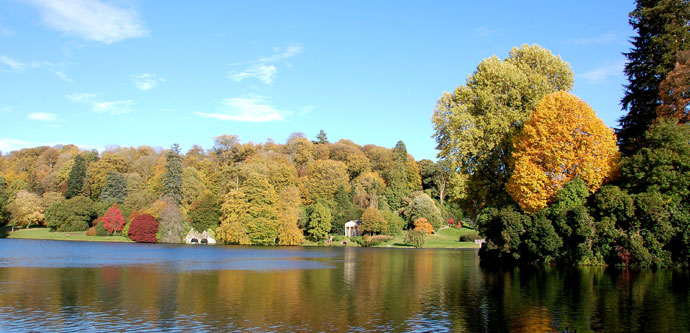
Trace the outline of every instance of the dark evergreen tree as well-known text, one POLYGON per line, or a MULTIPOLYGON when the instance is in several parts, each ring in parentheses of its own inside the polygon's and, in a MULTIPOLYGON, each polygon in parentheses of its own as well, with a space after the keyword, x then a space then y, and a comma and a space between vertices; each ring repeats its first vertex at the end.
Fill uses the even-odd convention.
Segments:
POLYGON ((674 69, 677 58, 677 54, 681 51, 690 49, 690 31, 688 27, 690 20, 690 3, 686 0, 638 0, 636 8, 630 14, 630 23, 639 34, 633 38, 633 49, 624 55, 629 59, 624 70, 629 80, 622 102, 623 110, 628 113, 619 120, 621 128, 617 131, 621 150, 624 155, 632 155, 640 148, 643 142, 643 134, 652 125, 657 113, 657 108, 660 104, 659 86, 670 71, 674 69))
POLYGON ((212 192, 206 192, 197 200, 192 204, 187 215, 187 219, 194 229, 200 232, 209 229, 214 230, 219 226, 221 214, 220 207, 220 203, 217 197, 212 192))
POLYGON ((340 185, 334 195, 334 200, 335 204, 332 210, 333 219, 331 223, 331 233, 344 234, 344 226, 346 222, 359 219, 362 213, 362 209, 355 205, 352 199, 352 195, 345 189, 344 185, 340 185))
POLYGON ((77 155, 74 159, 74 163, 68 177, 67 183, 67 187, 65 193, 66 200, 75 196, 79 195, 83 187, 84 181, 86 174, 86 163, 84 159, 81 155, 77 155))
POLYGON ((320 144, 327 144, 329 143, 326 132, 325 132, 322 128, 317 136, 317 140, 313 143, 320 144))
POLYGON ((105 180, 107 181, 106 185, 102 191, 100 197, 100 201, 109 203, 114 202, 121 204, 123 204, 127 196, 127 188, 126 181, 124 177, 121 173, 114 172, 110 172, 105 180))
POLYGON ((10 214, 7 208, 8 202, 8 185, 4 177, 0 176, 0 226, 5 225, 9 220, 10 214))
POLYGON ((390 208, 394 211, 399 210, 403 205, 403 199, 409 195, 411 191, 407 183, 406 167, 407 159, 407 152, 405 144, 401 141, 398 141, 393 149, 393 158, 394 160, 392 168, 387 178, 388 186, 384 192, 384 194, 388 202, 390 208))
POLYGON ((182 179, 183 167, 180 152, 179 144, 174 144, 171 148, 171 150, 167 152, 166 157, 167 161, 165 167, 166 171, 162 180, 162 197, 167 197, 179 206, 182 201, 183 197, 183 184, 182 179))

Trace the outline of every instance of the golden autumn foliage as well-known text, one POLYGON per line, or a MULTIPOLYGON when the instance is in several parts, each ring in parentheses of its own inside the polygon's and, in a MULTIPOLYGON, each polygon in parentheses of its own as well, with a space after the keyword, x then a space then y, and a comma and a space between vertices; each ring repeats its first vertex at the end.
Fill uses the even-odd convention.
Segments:
POLYGON ((566 183, 578 176, 585 182, 591 192, 596 191, 607 179, 611 179, 617 172, 620 158, 616 143, 616 137, 612 129, 608 128, 596 115, 589 105, 573 95, 565 92, 557 92, 545 96, 539 103, 514 143, 513 159, 514 169, 507 185, 508 192, 524 211, 532 213, 546 206, 566 183))
POLYGON ((414 221, 414 230, 420 230, 425 232, 428 234, 433 234, 434 230, 433 226, 429 223, 427 219, 422 217, 414 221))

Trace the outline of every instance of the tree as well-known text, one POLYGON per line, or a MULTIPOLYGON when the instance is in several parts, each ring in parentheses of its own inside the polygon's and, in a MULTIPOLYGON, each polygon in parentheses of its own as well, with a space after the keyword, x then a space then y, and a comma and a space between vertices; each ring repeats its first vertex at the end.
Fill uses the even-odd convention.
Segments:
POLYGON ((421 218, 416 219, 414 222, 414 229, 412 230, 418 231, 422 231, 428 234, 430 234, 434 233, 434 229, 432 225, 430 224, 426 218, 421 217, 421 218))
POLYGON ((341 185, 347 186, 349 179, 346 166, 343 162, 330 160, 316 160, 308 168, 308 177, 302 188, 302 194, 305 204, 310 204, 319 199, 330 200, 341 185))
POLYGON ((421 248, 423 247, 426 240, 426 237, 427 233, 421 230, 408 230, 405 236, 405 241, 404 239, 405 244, 408 244, 413 246, 416 248, 421 248))
POLYGON ((361 217, 361 222, 360 229, 363 233, 367 232, 371 234, 378 234, 383 233, 387 230, 386 221, 383 216, 377 208, 373 207, 369 207, 365 209, 361 217))
POLYGON ((178 205, 182 204, 183 194, 183 183, 182 178, 183 168, 180 153, 180 149, 178 144, 174 144, 171 148, 171 150, 167 152, 166 157, 165 172, 162 181, 162 196, 168 198, 178 205))
POLYGON ((639 34, 633 37, 633 47, 631 51, 625 54, 628 60, 624 71, 628 78, 629 83, 625 88, 625 94, 622 100, 623 111, 628 113, 618 121, 621 127, 617 132, 620 144, 620 149, 624 156, 632 155, 643 146, 643 134, 652 124, 657 115, 657 109, 660 104, 660 96, 659 91, 660 85, 666 78, 667 74, 673 70, 679 52, 690 49, 690 31, 687 27, 690 22, 690 5, 684 0, 670 0, 654 1, 638 0, 636 7, 630 14, 630 24, 639 34))
POLYGON ((370 161, 362 151, 359 146, 348 140, 339 140, 337 143, 330 145, 330 159, 343 162, 346 166, 351 179, 357 178, 356 177, 361 174, 370 171, 370 161))
POLYGON ((2 226, 9 222, 10 214, 8 207, 9 191, 9 187, 4 177, 0 176, 0 226, 2 226))
POLYGON ((384 193, 387 199, 390 208, 396 211, 403 206, 403 199, 413 192, 408 184, 408 181, 406 164, 408 158, 405 144, 401 141, 398 141, 392 151, 392 156, 393 162, 387 179, 388 185, 384 193))
POLYGON ((314 240, 319 240, 327 237, 329 231, 331 227, 332 216, 330 210, 327 205, 322 201, 317 201, 309 210, 309 219, 306 227, 307 233, 309 233, 314 240))
POLYGON ((125 224, 125 220, 123 215, 117 204, 113 204, 106 212, 102 218, 103 223, 103 227, 111 234, 122 231, 125 224))
POLYGON ((193 202, 187 214, 187 220, 195 230, 201 232, 209 229, 214 230, 219 226, 221 214, 220 208, 220 204, 217 197, 211 191, 206 191, 197 200, 193 202))
POLYGON ((678 58, 673 69, 660 84, 659 91, 661 103, 657 108, 657 116, 664 118, 669 117, 677 119, 681 123, 687 123, 690 119, 690 51, 683 51, 678 53, 678 58))
POLYGON ((534 213, 552 201, 563 185, 579 175, 593 194, 605 181, 613 178, 618 169, 619 157, 614 132, 603 124, 588 105, 571 94, 564 92, 557 92, 546 96, 542 99, 516 139, 513 150, 514 170, 506 187, 508 192, 524 211, 534 213))
POLYGON ((385 181, 375 172, 366 172, 359 175, 357 178, 353 179, 352 183, 354 195, 354 200, 361 208, 365 208, 369 206, 378 207, 378 199, 380 195, 382 195, 385 190, 385 181))
POLYGON ((74 162, 68 177, 67 183, 67 187, 65 193, 66 199, 79 195, 83 187, 84 181, 86 174, 86 167, 84 159, 81 155, 77 155, 74 159, 74 162))
POLYGON ((573 74, 568 64, 547 50, 537 45, 524 45, 519 48, 513 48, 507 58, 502 61, 496 57, 485 59, 478 65, 474 74, 468 78, 465 85, 457 87, 453 93, 444 93, 437 103, 432 119, 435 130, 434 138, 440 151, 439 157, 450 161, 454 169, 458 169, 462 179, 454 182, 466 196, 462 198, 464 208, 473 216, 486 206, 504 204, 510 201, 506 196, 504 186, 511 174, 512 142, 538 102, 547 94, 558 91, 569 91, 573 85, 573 74))
POLYGON ((299 228, 298 223, 300 216, 300 210, 301 200, 299 194, 299 189, 295 186, 285 188, 279 193, 280 199, 280 203, 278 211, 278 245, 298 245, 302 243, 304 236, 302 230, 299 228))
POLYGON ((181 243, 184 236, 185 227, 184 224, 184 220, 179 208, 174 202, 167 202, 165 206, 161 211, 159 215, 159 219, 158 240, 163 243, 181 243))
POLYGON ((60 201, 52 203, 45 211, 45 218, 47 226, 61 232, 74 231, 86 231, 90 226, 91 221, 98 217, 98 213, 92 200, 83 196, 76 196, 62 202, 60 201))
POLYGON ((313 143, 320 144, 327 144, 329 143, 326 132, 322 129, 321 129, 318 134, 316 138, 317 140, 313 143))
POLYGON ((421 192, 417 192, 407 206, 403 210, 403 215, 411 226, 418 218, 426 218, 436 231, 437 230, 442 227, 444 223, 440 209, 436 205, 434 201, 426 194, 421 192))
POLYGON ((352 197, 343 184, 341 184, 334 195, 335 204, 332 213, 333 219, 331 225, 331 233, 344 234, 344 226, 346 222, 359 219, 361 217, 363 210, 353 203, 352 197))
POLYGON ((151 215, 147 214, 142 214, 135 217, 132 221, 129 228, 128 233, 129 238, 136 242, 152 243, 156 243, 157 239, 155 238, 158 231, 159 222, 151 215))
POLYGON ((127 196, 127 185, 124 177, 122 174, 114 172, 110 172, 107 177, 106 184, 101 193, 100 197, 100 201, 105 202, 116 202, 120 204, 124 203, 127 196))
POLYGON ((221 214, 220 226, 216 229, 216 233, 218 240, 227 244, 237 244, 246 245, 251 244, 245 227, 243 222, 249 218, 248 207, 244 193, 239 190, 230 190, 225 196, 221 208, 221 214))
POLYGON ((12 226, 12 231, 14 231, 15 226, 26 226, 26 229, 33 224, 37 225, 44 223, 45 216, 44 215, 44 209, 41 204, 40 197, 33 193, 23 190, 17 193, 14 200, 7 206, 11 215, 10 222, 12 226))
POLYGON ((88 164, 87 172, 89 183, 89 187, 87 188, 90 192, 91 199, 99 200, 102 189, 106 186, 108 173, 109 174, 113 172, 122 173, 126 173, 128 165, 126 160, 118 154, 114 152, 104 152, 99 160, 88 164))

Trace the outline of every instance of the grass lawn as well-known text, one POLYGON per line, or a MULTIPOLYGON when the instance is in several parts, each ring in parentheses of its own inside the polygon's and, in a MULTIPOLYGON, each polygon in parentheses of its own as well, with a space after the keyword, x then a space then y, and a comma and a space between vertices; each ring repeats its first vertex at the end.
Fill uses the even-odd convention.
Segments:
MULTIPOLYGON (((458 242, 460 235, 475 232, 474 230, 466 228, 455 228, 451 227, 439 230, 438 232, 427 236, 424 248, 480 248, 473 242, 458 242)), ((400 235, 391 240, 378 245, 378 247, 410 247, 412 246, 404 244, 404 235, 400 235)))
POLYGON ((6 238, 17 239, 38 239, 55 240, 78 241, 96 241, 119 242, 132 242, 123 236, 87 236, 85 232, 51 232, 49 228, 39 228, 17 229, 13 232, 10 232, 10 228, 4 226, 2 234, 7 234, 6 238))

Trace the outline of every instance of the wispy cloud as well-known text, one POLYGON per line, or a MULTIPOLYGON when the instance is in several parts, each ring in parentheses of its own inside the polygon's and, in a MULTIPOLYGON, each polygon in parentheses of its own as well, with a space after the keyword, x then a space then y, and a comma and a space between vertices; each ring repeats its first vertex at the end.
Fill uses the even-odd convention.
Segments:
POLYGON ((0 63, 2 63, 10 67, 11 70, 15 71, 19 71, 23 70, 26 66, 26 64, 22 62, 9 57, 4 55, 0 55, 0 63))
POLYGON ((619 62, 612 63, 606 64, 601 66, 582 73, 577 76, 586 80, 591 84, 596 84, 602 82, 610 77, 622 75, 625 64, 624 60, 619 62))
POLYGON ((69 1, 47 0, 27 0, 38 9, 45 24, 67 35, 77 36, 86 40, 109 44, 130 38, 144 37, 148 35, 148 30, 138 15, 134 10, 121 8, 98 0, 73 0, 69 1))
POLYGON ((74 81, 70 78, 65 74, 61 71, 58 71, 54 73, 61 79, 67 82, 71 83, 74 81))
POLYGON ((0 36, 4 36, 5 37, 14 35, 14 31, 10 29, 2 27, 0 27, 0 36))
POLYGON ((277 72, 276 66, 272 65, 257 64, 250 67, 243 71, 239 72, 229 72, 228 77, 234 81, 239 82, 247 78, 253 77, 269 85, 273 83, 277 72))
POLYGON ((27 116, 28 119, 46 122, 55 122, 57 119, 57 115, 53 113, 39 112, 35 113, 29 113, 27 116))
POLYGON ((253 95, 252 96, 231 98, 224 99, 221 103, 221 110, 217 113, 210 113, 194 112, 195 115, 213 118, 221 120, 244 122, 266 122, 283 120, 288 116, 292 115, 292 111, 280 110, 271 105, 270 97, 253 95))
POLYGON ((268 57, 262 57, 256 60, 240 63, 233 64, 230 66, 245 66, 245 70, 233 70, 228 73, 228 78, 236 82, 240 82, 248 78, 255 78, 264 83, 270 85, 274 83, 277 73, 277 69, 274 63, 280 61, 289 59, 303 52, 302 46, 294 44, 289 46, 283 50, 279 49, 275 49, 275 54, 268 57))
POLYGON ((0 113, 8 113, 13 111, 13 108, 10 106, 2 106, 4 107, 0 107, 0 113))
POLYGON ((607 44, 615 42, 619 42, 623 43, 626 42, 625 38, 619 38, 615 33, 609 32, 610 33, 605 33, 601 35, 590 37, 582 37, 570 39, 565 41, 567 44, 582 45, 607 44))
POLYGON ((136 88, 142 91, 147 91, 156 87, 160 83, 165 81, 163 78, 159 77, 155 74, 144 73, 144 74, 133 75, 132 79, 136 88))
POLYGON ((90 105, 91 111, 101 113, 109 113, 113 115, 118 115, 131 112, 135 103, 131 100, 104 100, 98 99, 96 94, 86 93, 72 93, 74 94, 65 95, 66 98, 76 103, 90 105))

